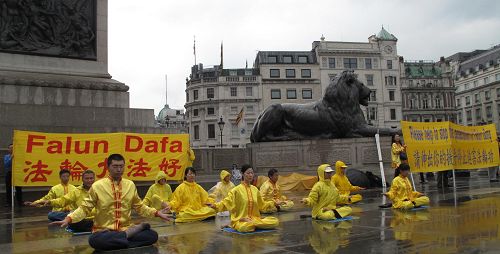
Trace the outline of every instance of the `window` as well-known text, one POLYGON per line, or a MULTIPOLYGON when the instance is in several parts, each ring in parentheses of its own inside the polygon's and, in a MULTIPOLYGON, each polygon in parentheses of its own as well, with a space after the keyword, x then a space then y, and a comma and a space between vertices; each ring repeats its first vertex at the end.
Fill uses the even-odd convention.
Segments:
POLYGON ((186 102, 189 102, 189 94, 190 93, 186 92, 186 102))
POLYGON ((295 99, 297 98, 296 89, 287 89, 287 99, 295 99))
POLYGON ((303 89, 302 92, 302 99, 312 99, 312 89, 303 89))
POLYGON ((238 110, 236 106, 231 106, 230 109, 231 114, 235 114, 238 113, 238 110))
POLYGON ((428 97, 426 96, 425 95, 422 101, 422 107, 423 109, 427 109, 428 107, 428 97))
POLYGON ((235 70, 230 70, 229 73, 230 76, 237 76, 237 71, 235 70))
POLYGON ((367 118, 370 120, 376 120, 377 114, 376 108, 372 107, 368 108, 367 114, 368 114, 367 118))
POLYGON ((245 76, 252 76, 252 70, 245 70, 245 76))
POLYGON ((195 130, 193 130, 194 134, 194 138, 195 140, 199 140, 200 139, 199 136, 199 126, 197 125, 195 125, 193 129, 195 130))
POLYGON ((372 69, 372 59, 370 58, 365 58, 365 69, 372 69))
MULTIPOLYGON (((385 79, 385 84, 388 86, 395 86, 396 84, 396 77, 394 76, 386 76, 385 79)), ((422 84, 424 84, 423 82, 422 84)))
POLYGON ((253 122, 248 122, 246 128, 246 132, 248 135, 249 136, 251 134, 254 124, 253 122))
POLYGON ((357 69, 357 58, 344 58, 344 68, 347 69, 357 69))
POLYGON ((466 103, 467 106, 471 104, 471 101, 470 96, 467 96, 465 97, 466 103))
POLYGON ((495 80, 498 81, 500 80, 500 73, 495 75, 495 80))
POLYGON ((281 99, 281 90, 279 89, 271 89, 271 99, 281 99))
POLYGON ((284 56, 283 59, 283 63, 292 63, 292 56, 284 56))
POLYGON ((500 98, 500 88, 496 88, 496 92, 497 98, 500 98))
POLYGON ((199 113, 198 109, 193 109, 193 116, 197 117, 199 113))
POLYGON ((277 61, 277 57, 275 56, 268 56, 268 63, 276 63, 277 61))
POLYGON ((477 87, 478 85, 478 81, 476 80, 474 81, 473 82, 473 87, 477 87))
POLYGON ((376 90, 371 90, 369 98, 369 101, 371 101, 375 102, 376 100, 376 90))
POLYGON ((474 94, 475 102, 476 103, 480 103, 480 94, 474 94))
POLYGON ((193 100, 196 100, 194 101, 198 100, 198 90, 193 90, 193 100))
POLYGON ((413 87, 413 80, 409 80, 409 86, 412 87, 413 87))
POLYGON ((395 91, 389 91, 389 100, 391 101, 395 101, 395 91))
POLYGON ((304 78, 311 78, 311 70, 309 69, 301 69, 301 77, 304 78))
POLYGON ((457 119, 458 117, 458 123, 461 124, 462 124, 463 120, 462 117, 462 112, 458 112, 457 119))
POLYGON ((416 98, 413 94, 410 100, 410 108, 413 109, 417 108, 416 98))
POLYGON ((467 121, 470 122, 472 121, 472 111, 471 110, 467 110, 466 113, 467 121))
POLYGON ((485 85, 489 83, 489 77, 485 77, 484 79, 484 83, 485 85))
POLYGON ((214 88, 207 88, 207 97, 208 99, 213 98, 214 98, 214 88))
POLYGON ((390 109, 390 114, 391 120, 396 120, 396 109, 390 109))
POLYGON ((485 96, 485 100, 488 101, 491 99, 491 94, 490 90, 487 90, 484 92, 485 96))
POLYGON ((230 96, 232 97, 236 97, 237 95, 237 87, 230 87, 230 96))
POLYGON ((215 111, 213 107, 209 107, 208 109, 207 107, 207 115, 214 115, 215 113, 215 111))
POLYGON ((254 108, 251 104, 250 106, 246 106, 246 109, 247 113, 253 113, 254 112, 254 108))
POLYGON ((280 78, 280 70, 278 69, 270 69, 270 77, 273 78, 280 78))
POLYGON ((251 87, 246 87, 245 92, 246 90, 246 96, 253 96, 253 88, 251 87))
POLYGON ((213 124, 208 124, 207 128, 208 134, 208 138, 210 139, 214 139, 215 137, 215 125, 213 124))
POLYGON ((441 102, 441 98, 439 95, 435 97, 435 108, 438 109, 442 108, 441 102))
POLYGON ((295 78, 295 69, 286 69, 286 78, 295 78))
POLYGON ((461 107, 461 98, 456 98, 456 105, 457 107, 461 107))
POLYGON ((298 59, 298 63, 307 63, 308 61, 308 57, 306 56, 299 56, 298 59))
POLYGON ((492 117, 492 106, 487 106, 486 109, 486 116, 488 119, 492 117))
POLYGON ((478 121, 482 121, 482 115, 481 108, 477 108, 475 109, 476 119, 478 121))
POLYGON ((365 75, 367 83, 368 86, 372 86, 374 85, 373 81, 374 75, 372 74, 367 74, 365 75))
POLYGON ((392 69, 393 68, 392 61, 393 60, 387 60, 387 69, 392 69))
POLYGON ((332 69, 336 68, 335 67, 335 63, 336 64, 335 58, 328 58, 328 67, 332 69))
POLYGON ((231 136, 234 137, 238 137, 239 135, 239 130, 238 125, 234 124, 231 124, 231 136))

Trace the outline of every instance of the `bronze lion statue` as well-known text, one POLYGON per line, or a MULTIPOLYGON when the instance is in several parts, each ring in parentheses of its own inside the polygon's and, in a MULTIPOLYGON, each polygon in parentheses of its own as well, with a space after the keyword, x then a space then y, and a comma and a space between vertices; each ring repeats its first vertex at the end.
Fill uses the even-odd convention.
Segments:
POLYGON ((378 132, 382 135, 390 135, 398 131, 391 129, 378 129, 367 124, 360 105, 368 106, 368 102, 370 94, 370 89, 357 79, 356 75, 351 71, 344 71, 333 80, 326 89, 323 98, 318 101, 305 104, 284 103, 271 105, 261 113, 253 127, 250 138, 251 142, 282 141, 288 140, 321 139, 364 137, 372 136, 378 132))

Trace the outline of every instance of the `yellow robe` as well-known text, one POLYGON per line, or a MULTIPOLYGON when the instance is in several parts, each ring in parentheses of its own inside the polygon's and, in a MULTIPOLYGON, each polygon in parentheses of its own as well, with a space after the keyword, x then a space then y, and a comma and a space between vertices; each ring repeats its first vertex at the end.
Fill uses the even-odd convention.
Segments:
POLYGON ((170 185, 166 183, 162 185, 157 182, 162 179, 166 179, 167 177, 163 171, 159 171, 156 177, 155 183, 149 188, 143 200, 144 204, 150 207, 152 207, 158 210, 162 210, 161 204, 164 202, 168 203, 172 197, 172 191, 170 185))
POLYGON ((400 155, 401 152, 405 151, 405 147, 397 143, 393 143, 392 145, 391 152, 392 163, 391 166, 394 170, 395 169, 401 164, 400 155))
POLYGON ((256 230, 254 229, 271 229, 277 227, 279 224, 279 220, 275 217, 269 217, 261 218, 260 211, 265 210, 270 210, 269 207, 274 207, 274 202, 272 201, 265 202, 262 198, 258 189, 254 186, 241 183, 230 191, 225 199, 215 204, 219 212, 229 210, 231 217, 231 227, 236 230, 242 232, 251 232, 256 230), (250 221, 245 222, 241 221, 243 219, 249 219, 250 221))
MULTIPOLYGON (((281 194, 280 188, 278 184, 273 182, 272 183, 270 179, 265 182, 264 182, 260 188, 260 193, 264 200, 265 201, 281 202, 285 202, 286 203, 280 205, 280 210, 283 211, 287 211, 291 209, 294 205, 294 202, 290 200, 287 200, 287 197, 282 195, 281 194)), ((273 211, 263 211, 264 213, 268 213, 273 211)))
MULTIPOLYGON (((44 200, 51 200, 59 198, 77 189, 76 188, 75 186, 71 184, 63 185, 62 183, 52 187, 49 192, 45 196, 40 199, 33 202, 35 204, 40 202, 44 200)), ((52 211, 68 211, 73 210, 77 208, 77 205, 67 205, 65 206, 53 206, 52 211)))
POLYGON ((212 208, 206 205, 206 204, 215 202, 210 198, 209 198, 207 193, 201 186, 194 182, 192 183, 185 181, 177 187, 173 193, 172 199, 169 204, 172 210, 177 213, 175 222, 187 222, 200 221, 205 219, 216 215, 216 211, 212 208))
POLYGON ((192 167, 194 160, 195 162, 196 157, 194 151, 190 148, 189 147, 188 154, 188 162, 186 167, 192 167))
POLYGON ((418 192, 413 190, 413 188, 408 178, 400 175, 393 179, 392 184, 390 189, 387 193, 388 197, 392 200, 393 203, 392 208, 410 209, 416 206, 429 205, 429 198, 418 192), (415 204, 411 203, 415 201, 415 204))
POLYGON ((352 227, 352 221, 342 221, 338 223, 333 223, 325 221, 313 220, 312 223, 312 230, 308 237, 310 245, 316 253, 322 254, 326 254, 335 253, 337 249, 341 246, 349 246, 349 240, 352 227))
POLYGON ((337 211, 342 218, 350 214, 351 214, 352 210, 349 206, 337 207, 337 203, 348 203, 348 196, 343 195, 339 195, 338 191, 334 184, 332 184, 331 179, 324 179, 324 174, 325 168, 331 165, 325 164, 319 166, 317 171, 319 179, 319 181, 315 184, 310 192, 308 197, 304 199, 305 204, 312 207, 312 216, 314 219, 327 220, 331 220, 336 219, 333 209, 337 211), (325 207, 326 211, 322 211, 325 207))
POLYGON ((157 210, 144 205, 137 192, 135 184, 130 180, 122 178, 120 181, 116 182, 109 177, 98 180, 94 183, 89 191, 89 197, 85 199, 77 209, 68 215, 72 223, 79 222, 91 214, 95 207, 95 212, 93 232, 106 229, 118 231, 123 231, 133 224, 131 220, 131 210, 132 208, 140 215, 144 217, 155 217, 157 210))
MULTIPOLYGON (((351 184, 349 180, 345 174, 345 172, 342 172, 341 166, 336 164, 336 172, 332 178, 332 182, 336 187, 338 190, 340 195, 344 195, 349 196, 352 190, 353 191, 358 191, 361 189, 359 186, 355 186, 351 184)), ((349 203, 354 203, 358 202, 362 200, 362 196, 360 194, 356 194, 351 196, 351 202, 349 203)))
POLYGON ((225 198, 231 189, 232 189, 236 186, 230 181, 228 182, 224 181, 224 178, 231 175, 228 171, 224 170, 222 170, 220 174, 220 180, 222 180, 215 185, 215 186, 210 189, 209 194, 210 192, 209 197, 213 199, 217 202, 218 202, 225 198))
MULTIPOLYGON (((76 187, 76 189, 67 194, 62 197, 55 199, 50 200, 50 205, 53 207, 64 207, 68 206, 74 208, 71 210, 73 210, 77 209, 82 202, 89 196, 89 191, 84 188, 82 184, 81 186, 76 187)), ((94 209, 91 214, 85 219, 93 219, 95 213, 94 209)))

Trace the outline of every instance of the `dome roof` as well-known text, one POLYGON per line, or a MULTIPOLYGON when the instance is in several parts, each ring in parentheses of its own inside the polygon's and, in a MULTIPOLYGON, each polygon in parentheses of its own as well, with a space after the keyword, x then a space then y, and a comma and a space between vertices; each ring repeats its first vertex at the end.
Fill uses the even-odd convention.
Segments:
POLYGON ((388 40, 397 41, 397 38, 392 34, 385 30, 383 26, 382 27, 381 31, 377 34, 377 38, 381 40, 388 40))
POLYGON ((168 104, 166 104, 163 109, 161 109, 157 117, 157 121, 162 122, 160 123, 165 123, 165 121, 167 117, 167 115, 170 120, 176 120, 178 116, 179 115, 183 114, 182 110, 171 109, 168 104))

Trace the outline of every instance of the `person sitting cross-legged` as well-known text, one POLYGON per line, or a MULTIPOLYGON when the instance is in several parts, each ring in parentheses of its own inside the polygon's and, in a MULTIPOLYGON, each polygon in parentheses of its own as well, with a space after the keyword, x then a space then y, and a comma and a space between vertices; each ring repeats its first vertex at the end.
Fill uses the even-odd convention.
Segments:
MULTIPOLYGON (((277 182, 279 178, 279 172, 273 168, 268 171, 269 180, 265 181, 260 188, 260 192, 265 202, 266 201, 273 201, 279 204, 278 211, 287 211, 291 209, 294 205, 293 201, 287 199, 287 197, 281 194, 280 188, 277 182)), ((264 213, 268 213, 273 211, 264 211, 264 213)))
POLYGON ((419 192, 413 190, 412 184, 410 182, 408 178, 410 171, 410 166, 404 163, 399 166, 399 175, 393 179, 390 190, 386 193, 383 194, 392 200, 392 208, 403 209, 409 209, 426 205, 429 205, 430 202, 428 197, 419 192))
MULTIPOLYGON (((347 179, 346 172, 345 172, 347 167, 345 163, 341 161, 336 161, 335 166, 336 171, 332 178, 332 182, 334 183, 338 190, 340 195, 345 195, 349 196, 351 192, 351 191, 355 191, 364 190, 365 188, 357 186, 352 185, 348 178, 347 179)), ((354 203, 358 202, 362 200, 362 196, 359 194, 355 194, 351 196, 351 200, 350 203, 354 203)), ((342 204, 344 203, 339 203, 342 204)))

